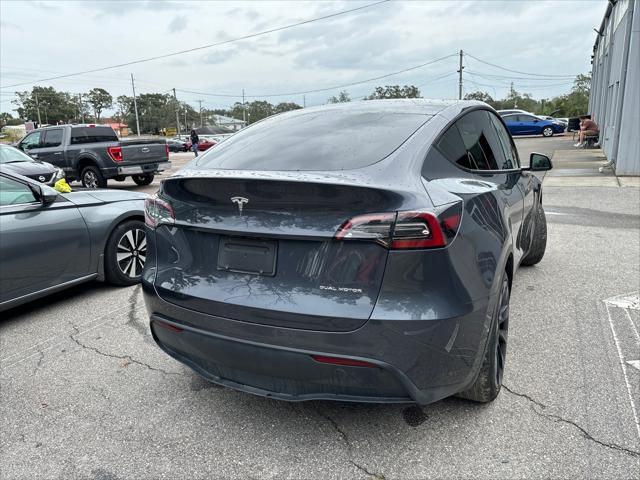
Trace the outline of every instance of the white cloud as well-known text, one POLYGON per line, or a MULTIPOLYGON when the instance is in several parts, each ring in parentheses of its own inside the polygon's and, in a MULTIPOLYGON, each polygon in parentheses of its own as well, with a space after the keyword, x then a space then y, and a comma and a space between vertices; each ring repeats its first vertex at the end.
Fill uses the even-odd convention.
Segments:
MULTIPOLYGON (((76 93, 101 85, 115 96, 130 93, 130 73, 138 79, 140 93, 166 91, 173 87, 202 92, 240 93, 243 88, 250 94, 308 90, 349 83, 403 69, 464 49, 475 56, 516 70, 558 74, 587 73, 594 36, 592 28, 599 26, 606 5, 589 2, 446 2, 390 2, 348 14, 223 46, 198 51, 156 61, 43 83, 76 93)), ((3 66, 22 67, 27 71, 0 70, 2 86, 53 75, 44 72, 77 72, 205 45, 364 5, 365 1, 302 2, 272 1, 254 2, 248 5, 235 2, 130 2, 113 0, 35 4, 0 1, 0 13, 3 23, 0 33, 0 58, 3 66), (32 42, 24 40, 24 31, 6 25, 24 26, 24 18, 29 18, 29 31, 38 32, 38 38, 56 41, 32 42), (59 27, 73 24, 73 29, 59 27)), ((368 93, 378 84, 426 84, 423 90, 430 96, 451 97, 456 91, 456 75, 431 83, 429 79, 457 70, 457 57, 428 67, 367 84, 346 88, 355 98, 368 93)), ((493 85, 486 91, 500 97, 508 88, 509 79, 482 80, 467 74, 464 87, 475 91, 474 81, 493 85)), ((467 69, 482 74, 510 74, 469 59, 467 69)), ((184 95, 186 102, 202 98, 213 104, 232 104, 236 99, 184 95)), ((321 103, 337 91, 306 95, 307 104, 321 103)), ((550 96, 565 91, 564 87, 530 90, 534 96, 550 96)), ((29 89, 30 85, 7 90, 0 97, 2 109, 11 108, 6 92, 29 89)), ((274 97, 271 101, 302 101, 301 95, 292 98, 274 97)))

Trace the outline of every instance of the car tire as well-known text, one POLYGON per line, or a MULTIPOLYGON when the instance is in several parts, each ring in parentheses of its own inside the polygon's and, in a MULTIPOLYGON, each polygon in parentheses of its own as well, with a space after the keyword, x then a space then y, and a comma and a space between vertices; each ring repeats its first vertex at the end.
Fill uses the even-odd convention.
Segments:
POLYGON ((104 258, 104 268, 106 281, 116 285, 127 286, 136 284, 140 282, 146 256, 146 241, 145 224, 139 220, 128 220, 117 226, 112 232, 105 247, 104 258))
POLYGON ((553 128, 549 126, 543 128, 542 133, 543 137, 552 137, 554 134, 553 128))
POLYGON ((154 174, 142 174, 138 175, 132 175, 132 178, 134 182, 138 185, 143 186, 148 185, 152 183, 154 179, 154 174))
POLYGON ((526 256, 522 259, 521 264, 527 266, 535 265, 541 261, 545 253, 547 241, 547 228, 546 217, 542 205, 538 204, 535 221, 534 232, 529 251, 526 256))
POLYGON ((505 271, 502 277, 499 296, 492 320, 489 334, 480 371, 475 381, 470 388, 458 394, 458 396, 475 402, 486 403, 493 401, 498 395, 501 389, 507 350, 507 345, 509 314, 509 305, 510 289, 508 276, 505 271))
POLYGON ((81 173, 81 182, 83 187, 91 189, 102 188, 107 188, 107 181, 104 177, 100 171, 96 166, 91 165, 84 168, 81 173))

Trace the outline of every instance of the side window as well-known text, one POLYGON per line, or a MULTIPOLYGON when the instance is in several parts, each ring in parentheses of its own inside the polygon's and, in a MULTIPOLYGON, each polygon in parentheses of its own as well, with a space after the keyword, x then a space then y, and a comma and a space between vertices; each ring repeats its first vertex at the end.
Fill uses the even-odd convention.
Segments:
POLYGON ((6 177, 0 176, 0 206, 16 205, 18 204, 31 203, 37 201, 33 193, 27 185, 6 177))
POLYGON ((105 142, 114 141, 118 141, 118 138, 114 130, 109 127, 73 127, 71 134, 71 144, 81 144, 105 142))
POLYGON ((62 142, 63 130, 61 129, 51 129, 44 132, 44 140, 42 146, 45 147, 55 147, 60 146, 62 142))
POLYGON ((504 155, 500 146, 496 131, 492 124, 487 111, 481 110, 477 110, 469 113, 461 118, 456 122, 469 156, 469 161, 472 167, 466 167, 476 170, 499 170, 504 163, 504 155))
POLYGON ((30 134, 22 140, 20 146, 24 149, 38 148, 40 143, 41 132, 39 130, 38 132, 34 132, 30 134))
POLYGON ((519 121, 518 115, 510 115, 503 117, 503 118, 506 123, 513 122, 511 123, 519 121))
POLYGON ((518 153, 509 133, 500 120, 495 115, 490 113, 489 115, 497 133, 498 138, 504 154, 505 161, 501 169, 515 169, 520 168, 518 153))
POLYGON ((436 147, 444 157, 453 163, 466 168, 474 168, 469 165, 469 161, 466 149, 459 131, 456 125, 454 124, 443 135, 436 145, 436 147))

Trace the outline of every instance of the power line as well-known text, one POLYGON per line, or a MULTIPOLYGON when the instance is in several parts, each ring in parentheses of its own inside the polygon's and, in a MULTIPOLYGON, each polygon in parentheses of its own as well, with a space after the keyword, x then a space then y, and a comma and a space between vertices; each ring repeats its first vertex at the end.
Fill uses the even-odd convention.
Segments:
POLYGON ((123 63, 115 65, 62 75, 41 79, 31 82, 19 83, 5 86, 1 88, 8 88, 36 83, 85 74, 103 71, 143 63, 210 48, 228 44, 243 40, 281 31, 303 25, 343 15, 375 6, 391 1, 389 0, 381 0, 376 2, 358 7, 327 15, 310 19, 287 25, 262 31, 223 41, 179 51, 138 60, 123 63))
MULTIPOLYGON (((277 97, 292 96, 330 91, 371 82, 421 68, 458 55, 457 52, 425 63, 387 74, 362 80, 355 82, 323 88, 303 91, 269 94, 249 95, 245 95, 245 97, 254 98, 262 98, 277 97)), ((180 89, 176 89, 178 92, 217 97, 225 97, 238 98, 242 95, 223 94, 219 94, 195 91, 180 89)))
POLYGON ((472 55, 465 53, 465 55, 481 63, 492 66, 499 69, 510 72, 525 75, 540 77, 544 77, 567 78, 575 78, 576 75, 568 75, 546 74, 540 74, 536 73, 524 72, 516 70, 509 69, 496 64, 491 63, 480 59, 472 55))

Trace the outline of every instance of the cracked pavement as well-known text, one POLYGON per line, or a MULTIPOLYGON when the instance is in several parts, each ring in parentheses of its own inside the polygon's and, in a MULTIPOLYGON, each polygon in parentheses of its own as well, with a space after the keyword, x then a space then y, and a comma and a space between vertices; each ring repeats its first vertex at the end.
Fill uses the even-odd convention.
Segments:
MULTIPOLYGON (((325 478, 329 479, 500 478, 640 478, 640 440, 629 401, 640 407, 640 372, 629 366, 627 373, 632 389, 628 394, 607 315, 615 326, 625 361, 640 351, 629 325, 639 326, 640 312, 606 307, 602 300, 640 288, 640 240, 637 228, 625 223, 628 215, 639 215, 640 193, 636 188, 588 187, 576 189, 544 188, 546 212, 571 212, 571 220, 549 213, 549 243, 546 256, 538 266, 520 270, 514 280, 505 386, 495 403, 480 406, 454 397, 426 406, 313 402, 293 404, 238 393, 207 382, 163 353, 151 340, 139 287, 117 288, 97 283, 81 286, 0 314, 0 479, 79 478, 106 480, 176 478, 325 478), (607 216, 606 225, 596 221, 607 216)), ((525 139, 518 146, 544 151, 535 139, 525 139)), ((556 138, 542 146, 564 142, 556 138)))

